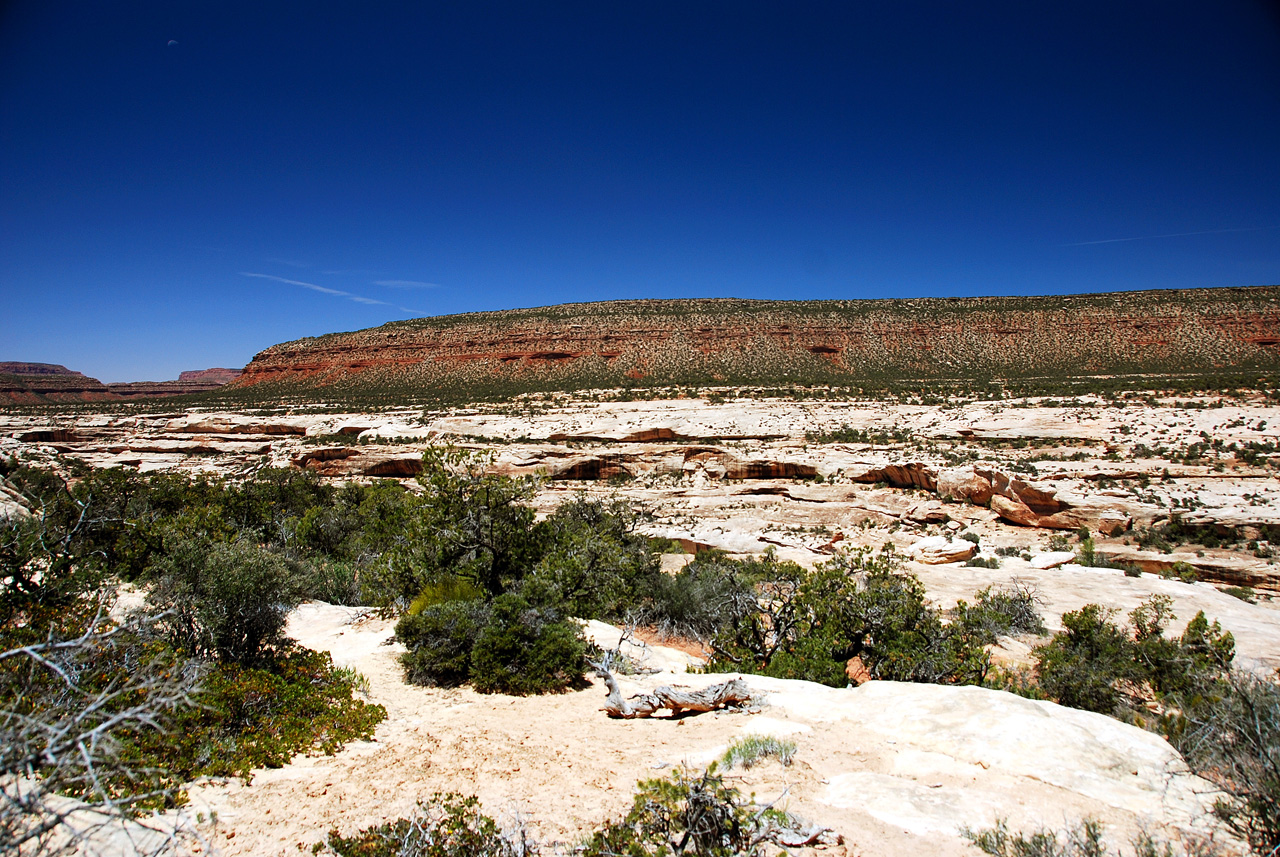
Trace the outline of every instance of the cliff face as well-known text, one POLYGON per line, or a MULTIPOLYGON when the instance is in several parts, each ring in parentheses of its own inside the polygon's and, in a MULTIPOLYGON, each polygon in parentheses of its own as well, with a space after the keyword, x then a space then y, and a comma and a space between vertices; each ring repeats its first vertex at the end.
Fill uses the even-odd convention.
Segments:
POLYGON ((24 362, 0 362, 0 401, 28 404, 47 402, 81 402, 106 400, 115 398, 107 386, 98 380, 60 365, 24 362))
POLYGON ((1129 373, 1176 374, 1280 369, 1280 286, 1043 297, 793 302, 722 300, 620 301, 419 319, 281 344, 259 353, 232 387, 288 390, 324 387, 353 392, 455 390, 489 391, 682 383, 855 383, 861 380, 1055 377, 1129 373))
POLYGON ((180 372, 178 381, 183 382, 221 385, 231 382, 240 376, 242 370, 225 368, 211 368, 199 370, 189 370, 180 372))
POLYGON ((106 384, 60 365, 22 362, 0 362, 0 401, 18 404, 70 403, 195 394, 216 389, 239 376, 239 370, 221 369, 195 370, 181 373, 179 380, 156 382, 149 381, 106 384))

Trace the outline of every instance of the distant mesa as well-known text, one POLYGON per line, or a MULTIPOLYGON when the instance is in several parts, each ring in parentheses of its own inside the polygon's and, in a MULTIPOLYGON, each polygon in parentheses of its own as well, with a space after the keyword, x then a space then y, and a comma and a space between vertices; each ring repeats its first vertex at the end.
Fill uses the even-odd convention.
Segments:
POLYGON ((178 380, 183 382, 202 383, 214 383, 221 385, 228 383, 238 378, 243 373, 241 369, 218 368, 210 368, 199 370, 189 370, 180 372, 178 380))
POLYGON ((846 385, 992 379, 1055 379, 1134 374, 1170 377, 1280 371, 1280 286, 1160 290, 1063 296, 841 301, 760 301, 731 299, 629 300, 474 313, 393 322, 376 328, 332 334, 275 345, 259 353, 228 388, 263 397, 309 395, 395 398, 422 394, 477 399, 523 392, 679 385, 736 386, 846 385))
POLYGON ((112 383, 107 384, 61 365, 13 361, 0 363, 0 402, 24 404, 70 403, 187 395, 215 390, 238 377, 241 370, 218 368, 182 372, 177 381, 112 383))
POLYGON ((81 373, 70 370, 64 366, 56 364, 21 362, 0 362, 0 374, 7 374, 27 376, 48 376, 52 375, 86 377, 81 373))

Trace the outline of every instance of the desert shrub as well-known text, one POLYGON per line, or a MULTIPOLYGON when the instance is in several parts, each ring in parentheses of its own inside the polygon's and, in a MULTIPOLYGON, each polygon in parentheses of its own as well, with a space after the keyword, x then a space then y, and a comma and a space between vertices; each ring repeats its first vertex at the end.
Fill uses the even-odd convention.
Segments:
MULTIPOLYGON (((983 852, 994 857, 1109 857, 1125 857, 1126 850, 1109 847, 1103 839, 1103 825, 1095 820, 1085 819, 1061 832, 1042 828, 1029 834, 1010 831, 1006 822, 1001 818, 995 827, 976 831, 964 827, 960 833, 983 852)), ((1173 857, 1178 854, 1188 857, 1215 857, 1226 852, 1211 843, 1198 840, 1183 840, 1176 843, 1157 839, 1146 833, 1141 833, 1131 841, 1128 853, 1135 857, 1173 857)))
POLYGON ((99 479, 89 473, 70 489, 55 474, 30 474, 29 484, 38 487, 47 512, 0 530, 0 777, 0 791, 16 784, 24 794, 0 797, 0 850, 36 853, 58 845, 66 803, 47 800, 54 791, 83 798, 100 818, 181 801, 180 784, 203 773, 247 773, 254 766, 282 763, 295 753, 310 749, 332 750, 352 737, 368 737, 383 710, 350 699, 356 676, 334 671, 327 656, 288 647, 280 633, 290 603, 292 570, 284 559, 247 541, 230 541, 236 532, 223 514, 221 485, 169 477, 99 479), (171 608, 159 616, 133 616, 120 626, 106 618, 112 581, 132 573, 143 556, 156 576, 148 591, 151 603, 171 608), (142 541, 127 542, 130 530, 142 541))
POLYGON ((767 808, 759 809, 743 799, 737 789, 727 784, 713 766, 697 776, 678 769, 670 778, 641 781, 631 809, 621 820, 607 823, 593 833, 582 850, 583 857, 613 857, 618 854, 633 857, 659 857, 663 855, 688 854, 703 857, 752 857, 763 854, 772 832, 791 828, 794 823, 784 812, 767 808))
POLYGON ((928 606, 925 600, 923 587, 914 576, 901 574, 879 574, 869 578, 866 589, 860 595, 857 611, 863 623, 860 656, 873 678, 932 683, 963 684, 981 683, 989 666, 989 659, 983 648, 982 639, 962 624, 944 625, 938 610, 928 606))
POLYGON ((1222 589, 1224 593, 1232 596, 1249 603, 1257 603, 1255 591, 1251 587, 1229 586, 1222 589))
POLYGON ((302 563, 298 577, 299 597, 303 600, 312 600, 341 605, 356 606, 364 603, 364 596, 360 580, 359 568, 351 562, 322 557, 313 561, 302 563))
POLYGON ((1050 551, 1067 551, 1071 549, 1071 544, 1069 539, 1065 534, 1058 533, 1053 535, 1049 538, 1047 546, 1050 551))
POLYGON ((328 848, 341 857, 523 857, 537 853, 537 848, 520 832, 505 836, 494 820, 480 812, 477 797, 436 793, 427 801, 420 801, 411 816, 367 828, 349 837, 344 837, 335 829, 327 837, 328 848))
POLYGON ((992 569, 997 569, 1001 567, 1001 560, 997 557, 989 557, 973 556, 964 563, 965 567, 974 567, 992 569))
MULTIPOLYGON (((640 782, 631 808, 623 818, 601 824, 573 853, 589 857, 658 857, 662 855, 698 855, 702 857, 756 857, 777 852, 784 839, 805 839, 815 831, 781 810, 759 805, 726 783, 713 762, 708 770, 695 774, 679 769, 669 777, 640 782)), ((326 842, 313 850, 348 857, 524 857, 541 853, 539 844, 531 840, 522 824, 504 832, 492 819, 480 812, 478 799, 454 794, 437 794, 419 804, 409 817, 377 825, 347 837, 331 830, 326 842)))
POLYGON ((519 595, 507 594, 494 599, 491 605, 491 618, 476 640, 472 655, 471 682, 479 692, 499 692, 519 695, 559 691, 581 683, 584 677, 586 648, 579 627, 573 622, 563 619, 552 609, 533 607, 519 595))
POLYGON ((1085 537, 1076 552, 1075 562, 1081 566, 1090 567, 1122 570, 1127 573, 1135 567, 1120 563, 1114 562, 1098 551, 1092 538, 1085 537))
POLYGON ((251 668, 232 662, 211 665, 203 674, 199 691, 193 696, 194 705, 177 715, 168 734, 146 733, 128 746, 128 756, 156 772, 162 785, 173 787, 201 776, 239 776, 247 779, 253 767, 280 767, 298 753, 317 750, 331 755, 349 740, 371 740, 374 727, 386 717, 385 708, 353 699, 359 680, 356 673, 335 669, 329 654, 288 645, 251 668))
POLYGON ((417 684, 449 687, 461 685, 471 677, 472 652, 492 616, 488 604, 477 599, 447 601, 433 604, 417 613, 406 613, 396 624, 396 636, 409 650, 400 656, 408 681, 417 684))
POLYGON ((250 543, 211 541, 176 527, 165 534, 165 552, 148 570, 152 581, 147 593, 147 604, 165 614, 160 625, 171 645, 192 657, 207 657, 248 667, 263 658, 267 649, 282 641, 287 614, 299 602, 301 593, 298 579, 280 556, 250 543))
POLYGON ((1257 854, 1275 854, 1280 848, 1280 687, 1275 682, 1237 671, 1216 686, 1213 693, 1182 697, 1182 716, 1174 719, 1171 740, 1195 772, 1215 783, 1228 795, 1215 804, 1215 814, 1251 845, 1257 854))
POLYGON ((324 483, 311 471, 292 468, 266 468, 256 472, 253 478, 227 485, 220 499, 223 512, 237 532, 257 534, 261 540, 277 547, 286 547, 293 538, 297 520, 302 518, 313 508, 331 506, 336 489, 324 483))
POLYGON ((419 594, 410 604, 405 613, 410 614, 418 614, 430 607, 452 601, 476 601, 484 599, 485 593, 470 581, 456 576, 446 575, 425 585, 419 594))
MULTIPOLYGON (((30 604, 21 621, 0 623, 0 854, 49 855, 75 852, 82 829, 128 814, 134 807, 158 804, 177 796, 153 777, 154 765, 127 752, 133 740, 163 740, 180 713, 191 706, 197 674, 149 634, 150 618, 138 616, 121 625, 107 619, 108 596, 96 602, 83 598, 74 610, 30 604), (74 826, 63 823, 76 805, 56 796, 72 794, 89 804, 74 826)), ((155 854, 168 853, 178 843, 157 840, 149 845, 155 854)))
POLYGON ((493 598, 518 583, 541 558, 546 527, 535 524, 533 509, 524 504, 533 496, 536 481, 526 478, 517 479, 483 473, 483 461, 463 450, 430 450, 423 453, 424 471, 418 478, 426 493, 410 519, 405 541, 396 545, 391 551, 390 576, 385 582, 392 588, 383 594, 403 609, 427 583, 444 575, 465 577, 493 598))
POLYGON ((660 573, 658 561, 647 538, 635 532, 635 515, 624 502, 605 503, 579 496, 564 503, 543 523, 547 548, 524 583, 522 592, 528 600, 555 606, 567 614, 583 618, 618 619, 647 592, 652 590, 660 573))
POLYGON ((796 744, 791 741, 770 736, 748 735, 732 743, 721 757, 720 763, 727 771, 738 765, 748 769, 766 758, 775 758, 784 766, 789 766, 797 750, 796 744))
POLYGON ((1035 650, 1041 686, 1048 695, 1064 705, 1109 714, 1115 712, 1121 700, 1118 684, 1137 678, 1129 638, 1125 632, 1110 621, 1115 612, 1090 603, 1080 610, 1066 613, 1062 618, 1065 630, 1048 643, 1035 650))
POLYGON ((997 637, 1015 634, 1045 634, 1047 629, 1038 611, 1039 599, 1034 587, 1016 579, 1003 586, 989 586, 975 593, 975 603, 971 607, 963 600, 959 601, 954 612, 955 621, 974 631, 987 643, 994 642, 997 637))
POLYGON ((952 683, 980 683, 989 663, 979 638, 964 624, 944 624, 939 612, 925 601, 923 584, 912 575, 900 572, 900 559, 890 551, 857 550, 843 555, 811 572, 767 555, 742 574, 755 582, 755 605, 713 639, 714 654, 707 668, 716 671, 747 671, 788 678, 800 678, 837 686, 847 683, 844 666, 851 657, 858 656, 874 678, 909 681, 952 683))
POLYGON ((742 564, 726 558, 717 552, 709 551, 701 554, 674 575, 660 575, 650 580, 647 598, 633 608, 630 618, 638 624, 654 627, 660 635, 708 641, 756 608, 756 601, 751 581, 747 580, 742 564))
POLYGON ((1172 640, 1163 634, 1173 617, 1168 597, 1154 596, 1130 613, 1131 631, 1112 622, 1115 613, 1092 603, 1062 616, 1065 630, 1034 650, 1041 687, 1047 695, 1065 705, 1133 719, 1153 698, 1192 696, 1208 692, 1227 674, 1234 656, 1234 639, 1216 621, 1210 624, 1201 611, 1188 624, 1181 637, 1172 640))

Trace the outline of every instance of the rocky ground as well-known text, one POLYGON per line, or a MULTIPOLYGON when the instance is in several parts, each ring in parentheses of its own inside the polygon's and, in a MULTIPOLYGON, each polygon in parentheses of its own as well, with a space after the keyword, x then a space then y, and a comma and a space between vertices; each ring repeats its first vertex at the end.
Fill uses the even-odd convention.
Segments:
MULTIPOLYGON (((1093 601, 1127 611, 1154 592, 1170 596, 1180 626, 1200 609, 1235 634, 1240 663, 1260 669, 1280 668, 1280 574, 1269 538, 1280 528, 1280 407, 1258 396, 974 401, 937 404, 742 399, 727 390, 699 399, 612 402, 607 395, 523 399, 501 406, 443 411, 391 410, 371 414, 315 412, 0 415, 0 454, 47 462, 74 457, 92 465, 233 475, 268 465, 305 467, 331 479, 411 478, 426 444, 461 443, 491 455, 495 471, 543 477, 536 503, 545 512, 577 491, 624 498, 644 512, 647 533, 681 544, 668 566, 707 546, 742 554, 772 549, 809 566, 847 547, 893 544, 943 607, 993 582, 1017 578, 1037 586, 1048 626, 1059 627, 1061 614, 1093 601), (1142 574, 1075 564, 1080 527, 1090 530, 1098 554, 1143 570, 1142 574), (1148 532, 1176 517, 1214 544, 1152 541, 1148 532), (997 569, 964 565, 975 556, 1000 560, 997 569)), ((373 742, 256 775, 252 784, 205 784, 194 790, 192 810, 219 817, 208 844, 227 854, 301 853, 333 826, 348 831, 401 813, 434 790, 476 792, 492 814, 519 813, 544 837, 566 841, 627 805, 633 783, 683 762, 704 764, 742 733, 788 734, 800 747, 788 769, 772 762, 743 774, 742 785, 838 832, 848 854, 965 853, 958 829, 1007 818, 1016 826, 1097 816, 1121 834, 1146 826, 1187 829, 1201 823, 1205 785, 1187 775, 1163 741, 1107 718, 979 689, 873 683, 850 691, 751 677, 748 684, 768 697, 758 712, 616 722, 601 714, 603 687, 552 697, 520 699, 409 687, 401 680, 389 623, 323 605, 308 605, 293 616, 292 633, 369 676, 371 696, 391 712, 373 742)), ((1025 658, 1031 640, 1007 640, 998 654, 1013 662, 1025 658)), ((709 679, 666 674, 631 680, 631 687, 709 679)), ((679 668, 676 654, 654 652, 660 666, 679 668)))

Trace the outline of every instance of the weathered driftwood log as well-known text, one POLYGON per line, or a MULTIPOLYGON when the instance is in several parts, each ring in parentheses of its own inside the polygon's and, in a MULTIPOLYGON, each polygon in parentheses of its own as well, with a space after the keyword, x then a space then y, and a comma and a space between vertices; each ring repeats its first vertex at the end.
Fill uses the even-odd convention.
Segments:
POLYGON ((623 699, 620 687, 611 672, 598 665, 592 664, 604 679, 609 690, 604 709, 611 717, 627 719, 648 717, 663 709, 669 709, 675 716, 684 711, 708 712, 729 705, 741 705, 751 701, 751 694, 744 681, 738 678, 696 691, 681 691, 664 685, 649 693, 636 694, 628 699, 623 699))

